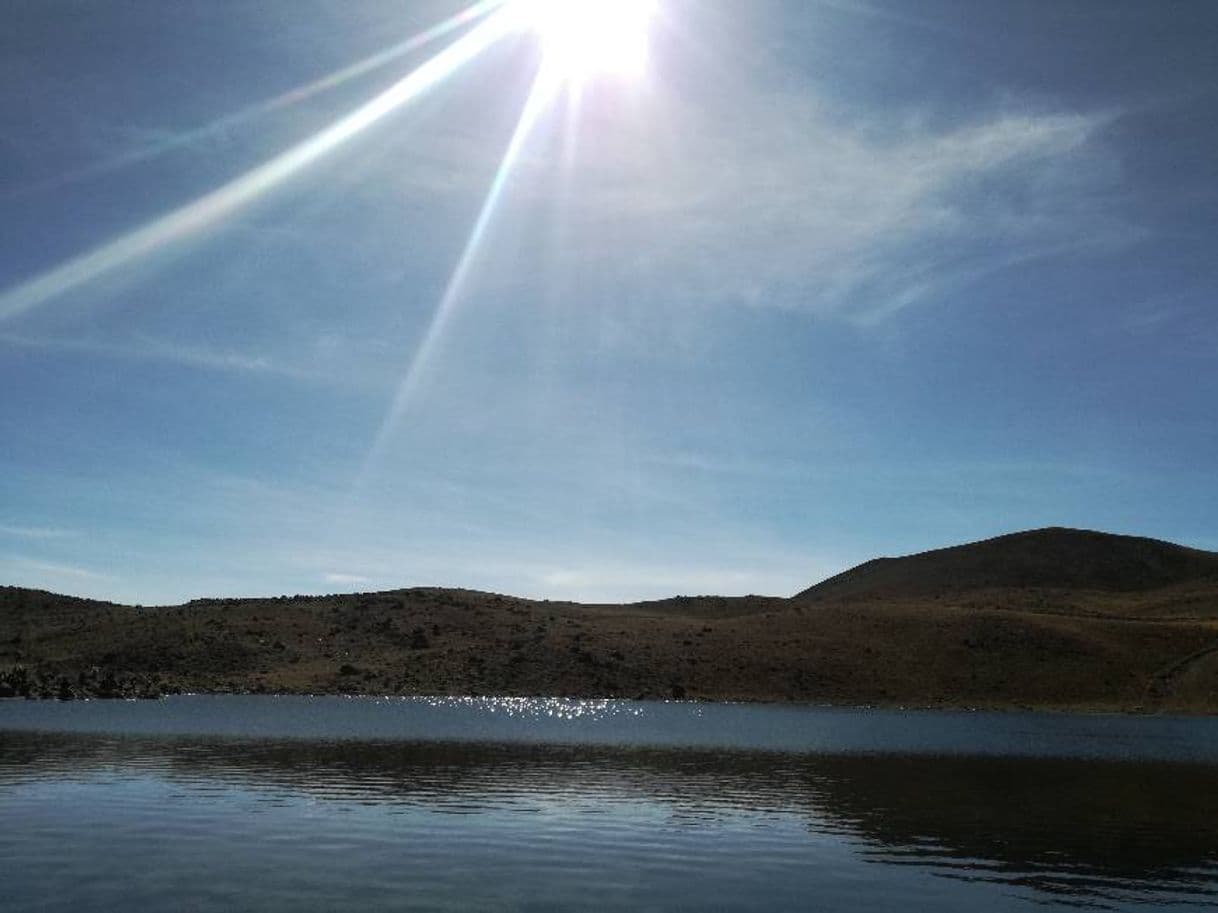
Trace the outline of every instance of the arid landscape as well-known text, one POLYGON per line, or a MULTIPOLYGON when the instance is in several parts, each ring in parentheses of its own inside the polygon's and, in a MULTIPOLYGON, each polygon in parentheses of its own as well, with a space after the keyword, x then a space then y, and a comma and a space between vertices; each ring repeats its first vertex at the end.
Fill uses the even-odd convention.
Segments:
POLYGON ((424 588, 352 595, 205 600, 164 607, 122 606, 15 588, 0 589, 0 694, 39 697, 137 697, 179 692, 549 695, 808 702, 829 704, 1204 713, 1218 711, 1218 555, 1152 540, 1065 529, 1044 529, 906 557, 873 560, 788 598, 699 596, 623 605, 590 605, 530 600, 462 590, 424 588))
POLYGON ((14 0, 0 39, 0 384, 0 913, 391 911, 1033 913, 1218 909, 1218 117, 1218 1, 863 0, 263 0, 240 2, 14 0))

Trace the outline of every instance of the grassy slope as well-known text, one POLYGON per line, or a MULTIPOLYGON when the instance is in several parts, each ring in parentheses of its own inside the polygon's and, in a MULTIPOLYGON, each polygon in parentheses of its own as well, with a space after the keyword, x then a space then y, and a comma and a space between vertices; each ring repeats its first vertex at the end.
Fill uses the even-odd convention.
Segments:
POLYGON ((996 707, 1027 706, 1100 710, 1218 710, 1218 626, 1218 556, 1154 542, 1050 529, 909 558, 871 562, 792 598, 682 598, 635 605, 593 606, 525 600, 466 591, 422 589, 333 597, 195 601, 185 606, 139 609, 10 588, 0 589, 0 671, 24 665, 34 693, 135 693, 163 688, 296 692, 565 694, 996 707))

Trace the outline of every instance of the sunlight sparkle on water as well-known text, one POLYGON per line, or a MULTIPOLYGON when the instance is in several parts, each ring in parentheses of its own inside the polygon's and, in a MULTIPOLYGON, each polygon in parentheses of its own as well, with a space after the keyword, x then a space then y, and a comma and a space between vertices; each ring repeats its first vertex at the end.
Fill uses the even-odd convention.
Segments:
POLYGON ((639 716, 643 714, 643 707, 616 700, 604 698, 590 699, 546 697, 492 696, 480 697, 464 696, 408 698, 402 700, 420 700, 432 707, 464 708, 478 712, 497 714, 524 719, 535 719, 544 717, 557 720, 571 720, 582 719, 597 720, 612 717, 621 714, 639 716))

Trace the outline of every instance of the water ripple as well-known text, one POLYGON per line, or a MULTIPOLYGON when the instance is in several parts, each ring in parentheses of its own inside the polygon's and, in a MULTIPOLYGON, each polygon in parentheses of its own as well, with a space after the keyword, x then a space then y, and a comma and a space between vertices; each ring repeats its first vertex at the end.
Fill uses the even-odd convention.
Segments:
MULTIPOLYGON (((356 740, 340 725, 342 737, 320 738, 0 730, 0 874, 6 910, 253 909, 552 909, 881 910, 1180 909, 1218 906, 1218 765, 1193 761, 939 755, 923 753, 817 753, 716 747, 512 741, 370 739, 356 740)), ((652 710, 613 702, 546 702, 479 699, 478 713, 547 727, 552 712, 605 722, 652 710)))

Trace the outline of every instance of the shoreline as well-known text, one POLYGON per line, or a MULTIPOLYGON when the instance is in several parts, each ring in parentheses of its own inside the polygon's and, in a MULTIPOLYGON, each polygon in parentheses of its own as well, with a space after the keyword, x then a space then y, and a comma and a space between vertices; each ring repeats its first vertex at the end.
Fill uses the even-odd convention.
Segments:
POLYGON ((64 703, 152 702, 174 698, 215 697, 294 698, 338 698, 371 702, 389 701, 452 702, 512 702, 547 701, 649 703, 701 705, 734 705, 850 712, 905 713, 1015 714, 1101 717, 1206 719, 1218 716, 1218 712, 1206 710, 1167 711, 1147 708, 1120 708, 1085 705, 1046 704, 1042 705, 1008 704, 987 705, 944 703, 831 703, 816 701, 738 697, 734 698, 676 698, 656 696, 628 697, 619 695, 519 694, 430 694, 264 691, 199 690, 195 691, 170 691, 154 695, 107 696, 85 695, 63 698, 52 695, 0 696, 0 703, 22 701, 64 703))
POLYGON ((0 697, 154 698, 162 694, 527 695, 585 698, 721 701, 819 706, 1207 716, 1218 713, 1218 556, 1161 543, 1069 530, 1041 530, 904 558, 870 562, 789 598, 686 596, 638 604, 596 605, 533 600, 460 589, 419 588, 343 595, 201 600, 178 606, 127 606, 0 586, 0 697))

